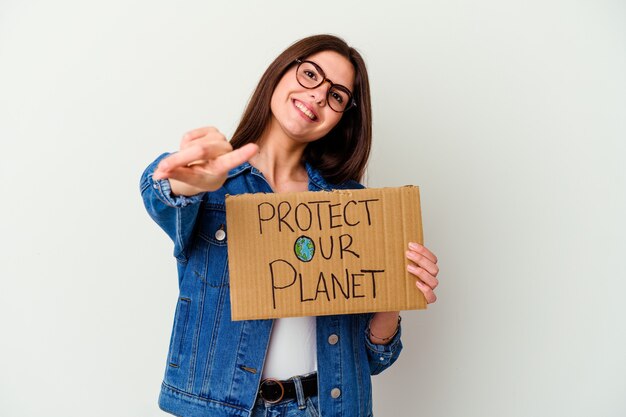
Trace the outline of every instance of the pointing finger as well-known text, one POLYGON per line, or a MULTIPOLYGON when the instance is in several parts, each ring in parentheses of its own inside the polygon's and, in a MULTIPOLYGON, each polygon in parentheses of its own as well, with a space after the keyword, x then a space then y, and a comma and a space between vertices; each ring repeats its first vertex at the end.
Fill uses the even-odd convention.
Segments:
POLYGON ((215 168, 217 172, 225 173, 247 161, 258 152, 258 145, 253 143, 249 143, 231 152, 226 153, 215 159, 215 168))

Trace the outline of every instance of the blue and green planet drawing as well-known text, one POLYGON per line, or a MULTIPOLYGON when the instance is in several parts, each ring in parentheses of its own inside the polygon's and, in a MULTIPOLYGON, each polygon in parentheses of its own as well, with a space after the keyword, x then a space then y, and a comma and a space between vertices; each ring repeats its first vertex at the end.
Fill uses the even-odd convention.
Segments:
POLYGON ((311 238, 303 235, 296 239, 294 247, 294 251, 297 258, 304 262, 308 262, 312 260, 315 252, 315 246, 311 238))

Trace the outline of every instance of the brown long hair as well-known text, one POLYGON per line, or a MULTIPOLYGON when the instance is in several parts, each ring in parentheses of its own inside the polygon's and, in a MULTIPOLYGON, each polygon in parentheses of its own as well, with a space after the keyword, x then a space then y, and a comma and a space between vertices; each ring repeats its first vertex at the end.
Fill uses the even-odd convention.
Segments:
POLYGON ((332 35, 323 34, 308 37, 295 42, 277 57, 269 66, 261 78, 243 114, 240 122, 230 142, 234 149, 248 143, 255 142, 260 138, 271 119, 270 102, 274 89, 286 71, 294 65, 296 59, 303 59, 318 52, 330 50, 339 53, 351 62, 355 70, 355 78, 353 96, 358 106, 345 112, 339 122, 327 135, 307 145, 303 157, 324 176, 327 181, 338 184, 348 180, 360 181, 364 174, 371 148, 371 105, 368 75, 362 56, 342 39, 332 35))

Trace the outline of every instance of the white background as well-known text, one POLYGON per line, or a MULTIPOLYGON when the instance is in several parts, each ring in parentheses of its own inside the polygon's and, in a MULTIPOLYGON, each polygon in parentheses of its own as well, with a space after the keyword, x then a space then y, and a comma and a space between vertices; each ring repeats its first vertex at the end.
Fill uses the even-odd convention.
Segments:
POLYGON ((369 67, 373 97, 375 145, 367 178, 368 186, 420 185, 426 243, 440 257, 439 301, 428 310, 404 312, 404 351, 396 365, 373 380, 376 416, 475 417, 626 416, 626 276, 624 272, 626 220, 626 4, 622 1, 500 0, 251 2, 112 0, 104 2, 0 0, 0 231, 2 247, 0 253, 0 416, 162 416, 157 404, 177 294, 177 282, 171 242, 145 214, 137 187, 141 171, 158 153, 175 149, 184 131, 211 124, 230 136, 259 77, 271 60, 294 40, 315 33, 337 33, 362 52, 369 67))

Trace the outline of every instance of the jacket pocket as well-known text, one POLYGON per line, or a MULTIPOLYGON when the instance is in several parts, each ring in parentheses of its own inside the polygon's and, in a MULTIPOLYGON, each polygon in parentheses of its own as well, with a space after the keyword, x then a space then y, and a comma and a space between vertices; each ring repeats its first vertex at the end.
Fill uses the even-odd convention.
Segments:
POLYGON ((206 203, 200 221, 199 231, 200 237, 215 246, 227 246, 226 221, 225 207, 223 205, 206 203))
POLYGON ((224 205, 213 204, 207 203, 204 208, 199 227, 199 236, 200 240, 197 246, 200 252, 193 263, 193 272, 197 279, 203 281, 211 287, 220 287, 228 284, 227 273, 227 244, 226 215, 224 205))
POLYGON ((189 319, 189 312, 191 300, 188 298, 180 297, 178 301, 175 316, 173 333, 171 341, 169 360, 169 366, 179 368, 181 358, 180 357, 184 341, 186 336, 189 319))

